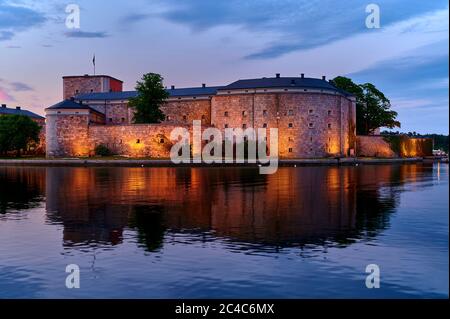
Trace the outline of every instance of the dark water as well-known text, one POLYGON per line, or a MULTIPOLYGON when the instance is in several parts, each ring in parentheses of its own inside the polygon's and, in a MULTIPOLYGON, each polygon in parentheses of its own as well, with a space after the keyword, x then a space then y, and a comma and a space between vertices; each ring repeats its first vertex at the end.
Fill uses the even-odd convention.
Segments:
POLYGON ((316 167, 282 168, 274 175, 259 175, 255 168, 57 168, 0 167, 0 298, 66 298, 88 297, 101 298, 207 298, 230 297, 313 298, 448 297, 448 211, 449 207, 448 164, 409 164, 348 167, 316 167), (67 264, 78 264, 81 270, 81 289, 66 289, 67 264), (367 289, 365 283, 367 264, 378 264, 381 274, 381 288, 367 289))

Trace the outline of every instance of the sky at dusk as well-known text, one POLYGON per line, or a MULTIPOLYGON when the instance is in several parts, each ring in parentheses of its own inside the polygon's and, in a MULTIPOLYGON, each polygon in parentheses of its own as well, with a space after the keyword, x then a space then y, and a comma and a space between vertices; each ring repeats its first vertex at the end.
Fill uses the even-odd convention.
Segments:
POLYGON ((415 1, 382 0, 378 1, 292 0, 225 0, 145 0, 122 1, 117 0, 61 1, 0 0, 0 102, 13 106, 19 105, 39 114, 45 114, 43 109, 62 100, 62 75, 93 74, 92 57, 96 55, 96 73, 114 76, 124 81, 124 90, 131 90, 143 73, 152 72, 160 73, 165 79, 165 86, 174 85, 178 87, 227 84, 239 79, 269 76, 279 73, 283 76, 298 76, 303 72, 309 77, 319 77, 325 74, 329 79, 339 75, 347 76, 359 83, 371 82, 385 93, 398 113, 403 132, 436 133, 449 134, 449 75, 448 71, 449 11, 447 0, 415 1), (369 30, 365 24, 367 14, 364 8, 371 3, 376 3, 381 9, 381 28, 369 30), (80 29, 66 28, 66 7, 69 3, 80 6, 80 29))

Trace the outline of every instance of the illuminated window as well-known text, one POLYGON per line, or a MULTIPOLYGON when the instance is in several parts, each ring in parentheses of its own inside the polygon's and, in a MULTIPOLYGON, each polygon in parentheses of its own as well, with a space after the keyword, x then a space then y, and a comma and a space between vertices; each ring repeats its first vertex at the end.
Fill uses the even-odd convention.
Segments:
POLYGON ((246 116, 247 115, 246 111, 242 111, 242 116, 246 116))
POLYGON ((170 119, 170 116, 166 116, 166 120, 169 121, 170 121, 171 117, 170 119))

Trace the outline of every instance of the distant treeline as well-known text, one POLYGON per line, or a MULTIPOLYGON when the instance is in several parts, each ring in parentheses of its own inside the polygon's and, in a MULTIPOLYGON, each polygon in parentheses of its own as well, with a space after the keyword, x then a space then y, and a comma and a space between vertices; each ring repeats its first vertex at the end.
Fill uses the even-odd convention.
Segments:
POLYGON ((398 131, 394 132, 390 131, 384 131, 380 134, 385 135, 395 135, 404 134, 410 136, 408 137, 425 138, 432 138, 434 141, 434 149, 439 150, 439 149, 446 152, 447 154, 449 151, 449 137, 448 135, 436 134, 419 134, 415 132, 402 133, 398 131))

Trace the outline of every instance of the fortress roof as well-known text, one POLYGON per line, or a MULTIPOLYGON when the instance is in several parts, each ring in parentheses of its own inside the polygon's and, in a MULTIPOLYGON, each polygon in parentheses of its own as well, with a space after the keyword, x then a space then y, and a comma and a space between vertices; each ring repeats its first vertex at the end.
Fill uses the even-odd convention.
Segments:
POLYGON ((2 104, 0 108, 0 115, 21 115, 26 116, 37 119, 44 119, 44 117, 30 111, 19 108, 9 108, 5 106, 7 105, 2 104))
POLYGON ((336 87, 328 81, 324 79, 311 78, 299 77, 281 77, 277 75, 276 77, 265 78, 249 79, 245 79, 239 80, 228 85, 222 88, 224 90, 246 89, 267 88, 290 88, 288 87, 296 88, 319 89, 329 90, 338 92, 346 96, 352 95, 336 87))
MULTIPOLYGON (((174 88, 166 89, 170 96, 171 97, 201 96, 204 95, 215 95, 218 91, 227 90, 255 89, 262 88, 293 88, 316 89, 327 90, 341 93, 345 96, 352 96, 347 92, 343 91, 324 79, 297 77, 280 77, 278 74, 276 77, 251 79, 242 79, 225 86, 216 86, 208 87, 208 86, 184 88, 174 88)), ((79 101, 88 101, 121 100, 126 100, 137 96, 137 91, 124 91, 122 92, 112 92, 90 93, 79 94, 75 98, 79 101)))
POLYGON ((47 108, 48 109, 86 109, 99 113, 101 113, 92 108, 88 105, 75 101, 72 99, 67 99, 58 103, 47 108))
MULTIPOLYGON (((137 91, 125 91, 121 92, 112 92, 90 93, 80 94, 76 96, 76 100, 127 100, 130 98, 137 96, 137 91)), ((203 87, 181 88, 166 89, 170 96, 171 97, 191 96, 212 95, 216 94, 218 89, 223 87, 208 87, 203 87)))

